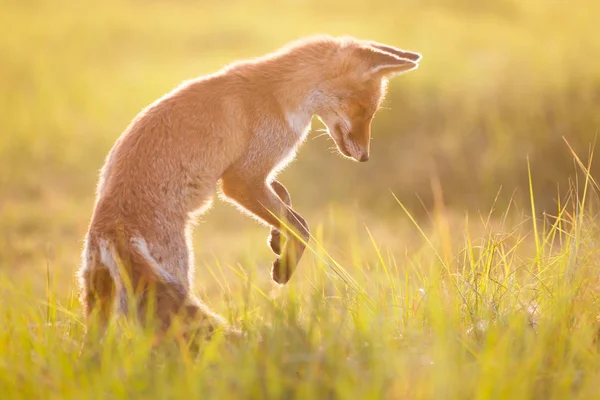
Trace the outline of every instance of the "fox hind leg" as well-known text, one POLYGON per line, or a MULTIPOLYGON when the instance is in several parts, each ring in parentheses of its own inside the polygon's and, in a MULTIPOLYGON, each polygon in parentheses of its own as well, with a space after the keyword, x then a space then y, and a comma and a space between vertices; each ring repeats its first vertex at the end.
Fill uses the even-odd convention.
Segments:
POLYGON ((183 238, 177 247, 168 251, 157 246, 152 246, 154 251, 150 251, 149 246, 143 238, 136 238, 131 242, 135 249, 132 259, 132 281, 138 316, 142 325, 153 324, 158 330, 159 336, 163 336, 172 326, 175 321, 179 321, 181 332, 186 336, 194 335, 201 332, 207 336, 219 327, 226 327, 226 321, 220 316, 214 313, 210 309, 191 294, 191 275, 188 271, 193 267, 187 264, 190 260, 188 244, 183 238), (178 263, 178 271, 182 272, 177 276, 173 275, 172 271, 167 271, 159 261, 168 259, 167 254, 180 254, 177 258, 171 261, 178 263))
POLYGON ((153 327, 157 343, 161 343, 167 334, 182 338, 189 343, 194 342, 198 339, 209 339, 217 329, 223 329, 226 334, 235 334, 235 330, 229 328, 225 319, 212 311, 204 304, 181 286, 172 282, 153 281, 142 283, 137 281, 137 289, 142 289, 136 297, 136 302, 139 321, 146 327, 153 327))
POLYGON ((101 338, 106 330, 112 313, 113 303, 113 299, 115 291, 115 286, 112 277, 108 268, 101 266, 83 268, 80 274, 81 299, 86 319, 86 335, 90 335, 90 330, 101 338))

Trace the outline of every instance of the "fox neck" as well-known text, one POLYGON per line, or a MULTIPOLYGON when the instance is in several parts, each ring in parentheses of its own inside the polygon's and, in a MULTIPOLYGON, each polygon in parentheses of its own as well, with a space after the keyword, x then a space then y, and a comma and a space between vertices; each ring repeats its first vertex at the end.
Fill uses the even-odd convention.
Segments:
POLYGON ((284 108, 286 120, 291 130, 299 136, 305 136, 308 132, 310 130, 312 118, 318 109, 316 91, 309 91, 304 98, 296 102, 291 103, 289 107, 284 108))
POLYGON ((293 73, 289 76, 278 80, 277 98, 284 112, 285 118, 291 130, 299 136, 305 136, 308 132, 310 128, 312 118, 319 110, 323 101, 323 93, 320 88, 321 82, 317 74, 311 76, 308 74, 301 74, 293 73))

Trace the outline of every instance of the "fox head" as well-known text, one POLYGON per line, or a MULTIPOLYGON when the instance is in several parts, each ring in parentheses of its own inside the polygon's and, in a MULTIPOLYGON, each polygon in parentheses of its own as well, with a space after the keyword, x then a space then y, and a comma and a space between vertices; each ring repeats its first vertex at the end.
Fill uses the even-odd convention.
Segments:
POLYGON ((316 114, 326 126, 340 153, 344 156, 363 163, 369 159, 371 131, 371 122, 385 94, 387 82, 391 77, 417 68, 422 55, 375 42, 360 41, 350 38, 338 38, 339 50, 331 61, 337 72, 323 83, 320 106, 316 114))

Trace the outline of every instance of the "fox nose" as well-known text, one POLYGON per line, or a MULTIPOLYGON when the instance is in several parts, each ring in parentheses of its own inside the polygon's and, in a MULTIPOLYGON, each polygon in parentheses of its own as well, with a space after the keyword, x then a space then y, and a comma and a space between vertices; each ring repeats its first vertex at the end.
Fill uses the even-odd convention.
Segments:
POLYGON ((359 162, 365 162, 369 160, 369 154, 367 153, 363 153, 359 160, 359 162))

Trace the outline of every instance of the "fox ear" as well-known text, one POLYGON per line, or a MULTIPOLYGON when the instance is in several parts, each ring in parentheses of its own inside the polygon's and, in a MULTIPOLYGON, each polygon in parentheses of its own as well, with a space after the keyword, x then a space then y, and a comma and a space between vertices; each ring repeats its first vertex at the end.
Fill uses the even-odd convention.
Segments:
POLYGON ((370 47, 361 47, 359 50, 359 56, 367 66, 367 74, 371 76, 383 76, 388 77, 405 72, 418 68, 418 64, 415 62, 405 58, 401 58, 395 55, 369 46, 370 47))
POLYGON ((408 59, 415 62, 419 62, 422 58, 421 54, 414 52, 404 50, 391 46, 375 42, 367 42, 370 46, 379 50, 387 52, 397 56, 401 58, 408 59))

